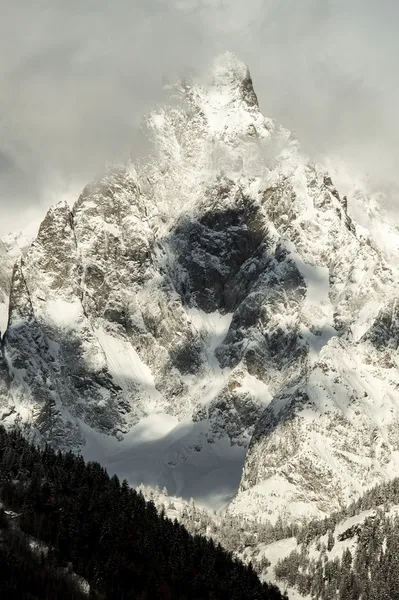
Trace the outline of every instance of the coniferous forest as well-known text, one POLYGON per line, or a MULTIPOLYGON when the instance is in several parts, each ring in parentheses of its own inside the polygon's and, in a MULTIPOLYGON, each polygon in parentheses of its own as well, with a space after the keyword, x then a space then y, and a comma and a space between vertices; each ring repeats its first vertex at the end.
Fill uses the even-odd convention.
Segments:
POLYGON ((346 549, 341 556, 337 556, 333 559, 328 558, 327 550, 331 550, 335 541, 331 532, 328 538, 327 547, 322 548, 319 558, 312 557, 306 544, 302 544, 299 551, 294 551, 278 563, 275 569, 276 578, 284 585, 296 588, 300 594, 318 600, 399 600, 399 519, 390 517, 380 511, 346 534, 357 541, 354 550, 346 549))
POLYGON ((347 507, 325 519, 312 521, 302 527, 295 536, 299 547, 277 563, 275 570, 276 579, 284 586, 295 588, 302 595, 318 600, 399 600, 399 518, 398 514, 399 496, 399 477, 373 488, 347 507), (365 517, 344 531, 337 534, 336 526, 348 519, 363 512, 370 511, 365 517), (342 553, 331 557, 329 554, 337 542, 347 542, 348 546, 342 553), (316 542, 317 556, 311 545, 316 542))
POLYGON ((62 454, 50 448, 38 449, 26 441, 18 431, 8 432, 0 426, 0 499, 3 505, 0 515, 0 597, 14 599, 112 599, 223 600, 275 600, 284 598, 276 587, 260 582, 251 565, 245 565, 211 540, 198 535, 192 535, 177 521, 173 522, 157 512, 156 506, 116 477, 110 477, 98 463, 85 463, 83 458, 72 453, 62 454), (79 578, 86 580, 90 587, 86 592, 79 583, 79 578))

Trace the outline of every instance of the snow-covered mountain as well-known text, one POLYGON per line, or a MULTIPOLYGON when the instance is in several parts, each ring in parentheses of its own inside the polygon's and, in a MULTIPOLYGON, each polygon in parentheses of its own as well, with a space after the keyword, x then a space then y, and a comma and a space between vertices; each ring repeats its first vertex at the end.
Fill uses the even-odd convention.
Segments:
POLYGON ((87 186, 71 210, 64 202, 49 211, 33 244, 16 262, 11 286, 9 324, 3 339, 2 379, 0 414, 5 424, 20 424, 31 438, 82 451, 133 483, 166 486, 170 492, 215 508, 227 506, 234 513, 260 514, 273 521, 279 513, 293 519, 330 512, 374 483, 391 478, 399 468, 398 272, 394 260, 365 229, 354 222, 348 203, 322 168, 309 162, 289 132, 261 114, 248 69, 229 52, 217 59, 203 79, 170 86, 171 106, 156 110, 146 119, 145 128, 154 146, 149 158, 106 172, 102 178, 87 186))

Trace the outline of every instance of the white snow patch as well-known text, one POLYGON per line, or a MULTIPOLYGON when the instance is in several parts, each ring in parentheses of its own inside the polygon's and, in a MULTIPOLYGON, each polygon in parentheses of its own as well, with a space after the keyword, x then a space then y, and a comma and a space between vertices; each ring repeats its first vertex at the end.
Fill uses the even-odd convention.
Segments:
POLYGON ((329 269, 326 267, 308 264, 296 253, 291 244, 288 244, 291 251, 291 256, 305 281, 306 287, 306 297, 302 309, 305 322, 312 326, 313 332, 304 324, 301 325, 301 338, 308 347, 310 359, 314 362, 319 355, 321 350, 329 341, 333 337, 337 335, 337 330, 333 327, 334 317, 334 309, 329 296, 330 291, 329 274, 329 269))
POLYGON ((241 383, 240 390, 244 392, 249 392, 253 396, 263 403, 266 408, 271 401, 273 397, 269 389, 268 385, 252 375, 246 373, 244 378, 239 382, 241 383))
POLYGON ((317 335, 313 333, 305 326, 302 323, 300 328, 301 332, 301 338, 307 346, 309 350, 309 357, 313 363, 318 357, 322 349, 329 341, 333 337, 337 334, 336 330, 332 326, 326 325, 317 335))
POLYGON ((197 308, 191 308, 186 311, 194 328, 199 332, 203 339, 205 344, 205 355, 206 361, 209 367, 209 374, 205 379, 203 376, 196 382, 190 381, 192 385, 192 395, 201 398, 201 403, 205 405, 209 404, 222 390, 227 385, 230 369, 221 369, 215 354, 216 349, 223 343, 229 329, 233 315, 231 312, 224 315, 218 312, 207 313, 197 308))
POLYGON ((150 369, 141 359, 128 340, 124 340, 120 337, 113 335, 102 328, 98 327, 95 332, 106 357, 108 369, 114 380, 123 390, 127 391, 133 381, 141 386, 148 394, 150 398, 155 401, 160 400, 161 396, 157 389, 150 369))
POLYGON ((120 228, 115 225, 104 220, 101 220, 101 226, 105 232, 117 238, 119 238, 121 234, 120 228))
POLYGON ((80 302, 69 302, 59 298, 47 301, 44 307, 44 311, 48 320, 57 326, 66 329, 74 329, 78 323, 82 322, 84 318, 82 306, 80 302))
POLYGON ((202 310, 197 308, 190 308, 186 311, 194 326, 208 342, 209 349, 212 354, 223 341, 227 334, 233 317, 233 313, 222 314, 216 311, 211 313, 206 313, 202 310))

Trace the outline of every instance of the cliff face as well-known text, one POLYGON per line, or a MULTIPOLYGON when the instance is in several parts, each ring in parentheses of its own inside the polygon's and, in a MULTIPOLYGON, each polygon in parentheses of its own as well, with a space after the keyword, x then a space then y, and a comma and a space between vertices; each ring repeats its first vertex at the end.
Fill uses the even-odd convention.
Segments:
POLYGON ((205 81, 180 84, 171 89, 171 106, 151 114, 144 125, 153 143, 153 154, 144 161, 109 171, 98 181, 87 186, 72 209, 61 203, 49 211, 31 248, 16 262, 12 279, 8 328, 4 337, 0 410, 6 424, 20 423, 30 437, 64 448, 82 449, 88 457, 97 458, 133 482, 166 485, 171 494, 191 495, 211 506, 223 506, 234 497, 230 510, 258 513, 273 520, 280 512, 295 517, 327 512, 375 482, 391 477, 397 468, 399 397, 397 296, 399 279, 396 269, 373 239, 349 217, 347 199, 341 196, 328 175, 305 158, 289 132, 261 115, 247 67, 228 53, 216 60, 205 81))

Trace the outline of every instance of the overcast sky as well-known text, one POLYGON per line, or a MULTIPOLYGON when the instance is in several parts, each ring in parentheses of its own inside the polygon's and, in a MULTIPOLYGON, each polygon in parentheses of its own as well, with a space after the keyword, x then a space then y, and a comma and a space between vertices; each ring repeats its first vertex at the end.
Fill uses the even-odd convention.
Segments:
POLYGON ((325 154, 340 157, 355 171, 369 174, 373 181, 394 183, 398 172, 399 130, 398 108, 399 104, 398 73, 399 40, 397 34, 399 7, 394 0, 37 0, 0 0, 0 234, 34 219, 48 205, 67 195, 73 195, 108 162, 139 151, 141 142, 135 131, 144 114, 162 101, 162 79, 193 71, 200 72, 213 56, 226 50, 232 50, 249 65, 263 113, 276 118, 295 133, 308 153, 317 158, 325 154))

